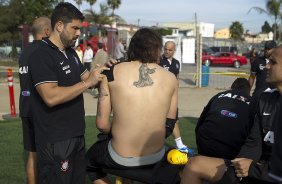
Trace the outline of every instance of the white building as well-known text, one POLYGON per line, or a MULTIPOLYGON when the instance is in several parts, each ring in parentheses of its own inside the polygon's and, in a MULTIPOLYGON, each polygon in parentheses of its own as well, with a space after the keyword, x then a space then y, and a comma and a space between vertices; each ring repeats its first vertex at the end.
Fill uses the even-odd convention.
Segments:
MULTIPOLYGON (((186 30, 186 34, 183 35, 185 36, 196 36, 196 25, 193 21, 192 23, 186 22, 170 22, 168 23, 162 23, 162 26, 170 28, 178 28, 180 33, 184 31, 185 32, 186 30)), ((198 23, 199 29, 199 31, 203 38, 204 37, 214 37, 214 24, 208 23, 200 22, 198 23)))

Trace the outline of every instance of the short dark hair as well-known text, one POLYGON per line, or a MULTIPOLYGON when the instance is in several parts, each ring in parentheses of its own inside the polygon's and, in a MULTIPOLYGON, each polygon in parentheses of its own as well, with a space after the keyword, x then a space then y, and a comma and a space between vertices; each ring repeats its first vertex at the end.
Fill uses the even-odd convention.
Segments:
POLYGON ((243 78, 238 78, 232 83, 231 88, 233 90, 240 90, 244 91, 249 94, 251 89, 250 85, 247 79, 243 78))
POLYGON ((73 4, 66 2, 60 2, 55 8, 51 16, 51 25, 53 30, 55 26, 55 25, 58 21, 62 21, 65 25, 73 20, 79 20, 83 21, 84 20, 84 16, 83 15, 73 4))
POLYGON ((131 61, 138 60, 142 63, 157 63, 159 60, 162 47, 162 40, 161 36, 152 30, 147 28, 142 28, 137 31, 132 38, 129 45, 128 52, 128 60, 131 61))
POLYGON ((102 49, 103 48, 103 44, 100 42, 99 41, 97 45, 98 49, 102 49))
POLYGON ((278 46, 277 45, 275 41, 271 40, 270 41, 266 41, 264 47, 264 48, 269 50, 274 48, 278 46))

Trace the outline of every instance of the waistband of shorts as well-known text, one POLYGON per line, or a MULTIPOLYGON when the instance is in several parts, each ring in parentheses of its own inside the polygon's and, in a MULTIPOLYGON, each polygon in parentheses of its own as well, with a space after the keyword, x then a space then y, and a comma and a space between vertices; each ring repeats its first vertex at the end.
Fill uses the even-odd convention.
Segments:
POLYGON ((108 146, 108 150, 111 157, 114 161, 120 165, 131 167, 136 166, 140 166, 153 164, 161 160, 165 154, 165 147, 164 147, 158 152, 154 154, 149 155, 140 157, 123 157, 119 155, 116 153, 111 145, 111 141, 109 141, 108 146))

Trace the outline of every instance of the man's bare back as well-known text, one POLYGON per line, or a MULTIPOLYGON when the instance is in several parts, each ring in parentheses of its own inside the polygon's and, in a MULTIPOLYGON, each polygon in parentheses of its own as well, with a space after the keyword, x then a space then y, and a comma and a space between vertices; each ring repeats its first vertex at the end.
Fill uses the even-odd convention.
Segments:
POLYGON ((146 64, 136 61, 132 61, 119 64, 115 66, 113 72, 114 80, 111 82, 103 81, 101 85, 105 88, 104 94, 108 94, 107 89, 109 92, 110 96, 105 96, 103 100, 110 97, 113 113, 113 117, 111 131, 113 137, 111 141, 113 149, 121 156, 126 157, 135 157, 153 154, 161 150, 164 144, 165 138, 165 123, 167 117, 174 119, 176 115, 177 101, 177 83, 176 79, 172 74, 161 67, 156 63, 146 63, 146 64))
POLYGON ((178 98, 178 84, 175 76, 158 65, 162 48, 162 38, 154 31, 147 28, 141 28, 132 36, 129 46, 127 54, 129 62, 124 62, 116 65, 104 73, 106 76, 100 84, 97 108, 96 125, 99 130, 108 136, 100 136, 99 140, 91 146, 87 152, 86 156, 88 160, 87 172, 93 184, 101 184, 110 183, 103 168, 108 168, 121 171, 126 178, 131 178, 138 175, 141 182, 150 183, 164 183, 163 172, 167 184, 179 183, 180 179, 177 168, 172 168, 167 162, 163 162, 166 155, 166 150, 164 144, 166 135, 170 133, 174 127, 176 115, 178 98), (145 179, 140 172, 144 168, 151 168, 150 176, 145 179), (110 116, 113 112, 113 118, 110 122, 110 116), (163 173, 160 175, 155 173, 163 173))

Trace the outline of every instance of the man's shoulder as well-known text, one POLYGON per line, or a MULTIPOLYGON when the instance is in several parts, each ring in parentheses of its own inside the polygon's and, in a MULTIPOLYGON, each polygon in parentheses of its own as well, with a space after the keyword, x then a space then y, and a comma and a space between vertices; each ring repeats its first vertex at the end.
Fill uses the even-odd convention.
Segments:
POLYGON ((178 60, 175 58, 173 58, 172 61, 178 63, 176 64, 180 64, 179 60, 178 60))
POLYGON ((266 62, 265 57, 263 56, 258 56, 260 57, 256 57, 256 58, 252 63, 252 65, 256 65, 254 66, 261 64, 265 64, 266 62))
POLYGON ((260 101, 270 102, 268 101, 272 98, 276 99, 276 98, 278 99, 280 95, 279 91, 275 88, 275 89, 266 90, 263 92, 261 94, 259 98, 260 101))

